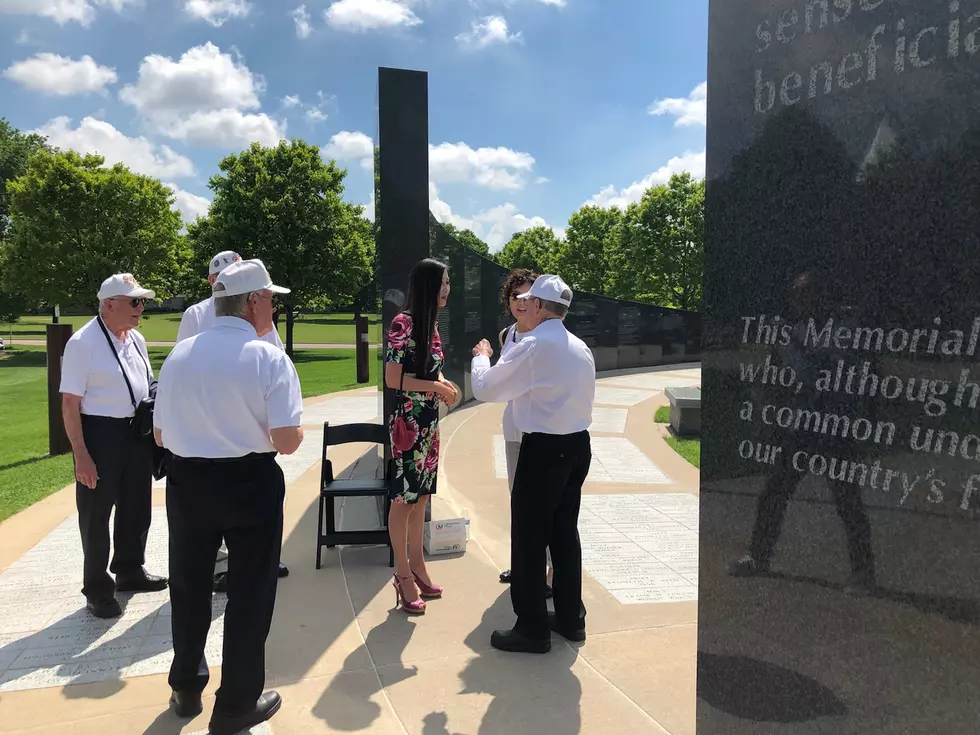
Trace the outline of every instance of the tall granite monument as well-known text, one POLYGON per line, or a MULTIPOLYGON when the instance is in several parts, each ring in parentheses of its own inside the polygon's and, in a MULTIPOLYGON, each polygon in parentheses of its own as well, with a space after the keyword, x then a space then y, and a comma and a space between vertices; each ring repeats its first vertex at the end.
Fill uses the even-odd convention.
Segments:
POLYGON ((980 44, 980 0, 711 0, 708 85, 706 270, 704 283, 703 418, 697 731, 699 735, 850 734, 924 735, 976 732, 980 721, 980 564, 980 44))

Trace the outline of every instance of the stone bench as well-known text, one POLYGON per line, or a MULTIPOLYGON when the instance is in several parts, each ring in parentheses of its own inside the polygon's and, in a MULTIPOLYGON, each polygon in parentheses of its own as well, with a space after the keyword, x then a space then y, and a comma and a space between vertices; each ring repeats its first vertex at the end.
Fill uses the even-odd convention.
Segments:
POLYGON ((670 424, 677 436, 685 436, 700 435, 701 429, 701 390, 693 387, 669 387, 665 389, 665 393, 670 403, 670 424))

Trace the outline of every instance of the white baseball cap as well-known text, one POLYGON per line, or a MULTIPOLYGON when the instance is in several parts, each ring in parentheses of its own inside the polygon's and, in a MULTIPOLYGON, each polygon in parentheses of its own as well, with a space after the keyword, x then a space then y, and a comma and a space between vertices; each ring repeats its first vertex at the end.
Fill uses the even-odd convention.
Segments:
POLYGON ((524 299, 537 298, 561 304, 567 307, 571 305, 572 291, 568 285, 557 275, 541 275, 536 278, 529 291, 516 297, 518 299, 524 299))
POLYGON ((224 290, 215 290, 213 294, 216 298, 243 294, 265 290, 269 290, 275 293, 289 293, 290 289, 274 285, 268 272, 262 261, 257 259, 234 262, 221 271, 215 283, 215 288, 220 284, 224 286, 224 290))
POLYGON ((241 261, 241 256, 237 253, 233 251, 224 251, 214 256, 210 262, 209 267, 209 275, 217 275, 225 268, 235 262, 241 261))
POLYGON ((154 299, 156 295, 154 291, 141 287, 131 273, 120 273, 107 278, 102 284, 98 292, 97 297, 100 301, 111 298, 119 297, 142 298, 154 299))

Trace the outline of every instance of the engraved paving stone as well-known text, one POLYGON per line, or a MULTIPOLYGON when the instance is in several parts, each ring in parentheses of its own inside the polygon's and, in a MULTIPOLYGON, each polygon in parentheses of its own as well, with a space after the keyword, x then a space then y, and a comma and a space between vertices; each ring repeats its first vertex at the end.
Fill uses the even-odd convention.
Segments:
POLYGON ((622 604, 642 604, 688 602, 697 600, 698 536, 696 526, 692 529, 676 521, 677 513, 697 513, 698 497, 689 494, 671 493, 667 494, 583 495, 579 529, 582 541, 584 569, 622 604))

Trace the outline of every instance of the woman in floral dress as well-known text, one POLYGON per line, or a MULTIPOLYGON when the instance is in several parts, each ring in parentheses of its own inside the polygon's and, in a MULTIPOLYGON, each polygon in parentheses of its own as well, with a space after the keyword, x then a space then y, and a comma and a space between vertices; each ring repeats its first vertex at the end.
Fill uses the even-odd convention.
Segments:
POLYGON ((396 566, 393 584, 396 590, 396 600, 407 614, 425 614, 425 599, 440 598, 443 589, 432 583, 426 568, 423 551, 425 508, 429 495, 435 493, 439 457, 438 402, 454 403, 457 396, 456 387, 442 376, 443 354, 436 321, 439 309, 445 307, 450 288, 446 265, 433 259, 424 259, 416 264, 411 273, 405 310, 393 319, 389 328, 385 372, 386 385, 397 392, 397 403, 388 423, 395 469, 388 525, 396 566))

